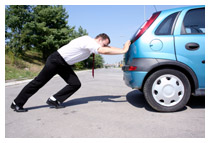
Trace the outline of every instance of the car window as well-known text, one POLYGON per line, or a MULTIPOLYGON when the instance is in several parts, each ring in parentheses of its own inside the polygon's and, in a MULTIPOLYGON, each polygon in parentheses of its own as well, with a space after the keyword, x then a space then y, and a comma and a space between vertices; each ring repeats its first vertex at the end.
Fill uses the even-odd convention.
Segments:
POLYGON ((184 18, 183 23, 182 34, 204 34, 205 32, 205 9, 203 8, 199 9, 195 9, 188 11, 184 18))
POLYGON ((166 18, 161 23, 155 32, 156 35, 171 35, 172 34, 172 30, 173 24, 178 13, 177 11, 176 13, 174 13, 170 15, 166 18))

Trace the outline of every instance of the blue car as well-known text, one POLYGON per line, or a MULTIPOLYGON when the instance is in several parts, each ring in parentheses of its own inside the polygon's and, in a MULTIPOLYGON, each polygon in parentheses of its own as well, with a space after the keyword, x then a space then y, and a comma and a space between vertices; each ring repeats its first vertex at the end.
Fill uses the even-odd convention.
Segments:
POLYGON ((198 96, 205 96, 205 6, 193 6, 189 7, 166 10, 154 13, 149 20, 144 23, 136 32, 131 40, 132 43, 129 50, 125 55, 124 60, 125 64, 122 68, 124 72, 124 82, 130 87, 134 89, 138 89, 143 92, 146 100, 153 109, 163 112, 173 112, 182 109, 187 103, 191 95, 198 96))

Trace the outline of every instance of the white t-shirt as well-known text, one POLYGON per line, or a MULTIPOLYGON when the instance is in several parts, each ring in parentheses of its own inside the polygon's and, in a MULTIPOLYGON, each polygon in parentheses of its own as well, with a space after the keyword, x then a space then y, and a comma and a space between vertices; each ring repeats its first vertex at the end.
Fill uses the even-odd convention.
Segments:
POLYGON ((102 47, 92 38, 88 36, 83 36, 78 38, 77 38, 71 41, 71 42, 64 46, 59 49, 58 48, 58 52, 69 65, 72 65, 78 62, 82 61, 86 59, 93 53, 98 54, 98 48, 102 47))

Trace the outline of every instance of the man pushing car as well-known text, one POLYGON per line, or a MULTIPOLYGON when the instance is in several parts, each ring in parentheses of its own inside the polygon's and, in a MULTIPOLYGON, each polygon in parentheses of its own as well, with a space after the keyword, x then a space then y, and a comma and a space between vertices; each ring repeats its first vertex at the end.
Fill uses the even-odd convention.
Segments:
POLYGON ((72 65, 76 63, 84 60, 88 58, 92 53, 97 54, 103 54, 110 55, 123 54, 127 52, 131 43, 129 40, 125 43, 123 48, 118 48, 107 46, 111 43, 109 36, 104 33, 98 35, 94 38, 87 36, 83 36, 75 39, 70 42, 53 53, 49 56, 44 67, 37 77, 36 77, 29 83, 25 86, 19 94, 14 100, 11 105, 12 109, 17 112, 27 112, 28 110, 23 107, 29 98, 33 95, 51 79, 54 75, 58 74, 64 79, 67 84, 66 86, 48 99, 46 103, 51 106, 58 108, 63 108, 65 107, 61 104, 79 89, 81 85, 80 81, 75 73, 72 69, 72 65))

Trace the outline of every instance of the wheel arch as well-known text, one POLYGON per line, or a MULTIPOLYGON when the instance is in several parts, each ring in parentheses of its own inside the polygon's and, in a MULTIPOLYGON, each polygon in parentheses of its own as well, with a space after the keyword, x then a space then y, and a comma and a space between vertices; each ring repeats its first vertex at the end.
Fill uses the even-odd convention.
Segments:
POLYGON ((168 60, 156 59, 158 62, 158 63, 154 65, 149 69, 147 74, 143 81, 143 82, 142 86, 140 90, 141 90, 141 92, 144 87, 146 81, 150 75, 159 70, 164 69, 172 69, 177 70, 185 74, 187 77, 191 85, 191 92, 194 93, 195 93, 195 91, 198 87, 198 80, 196 75, 191 68, 184 64, 179 62, 175 61, 168 60))

